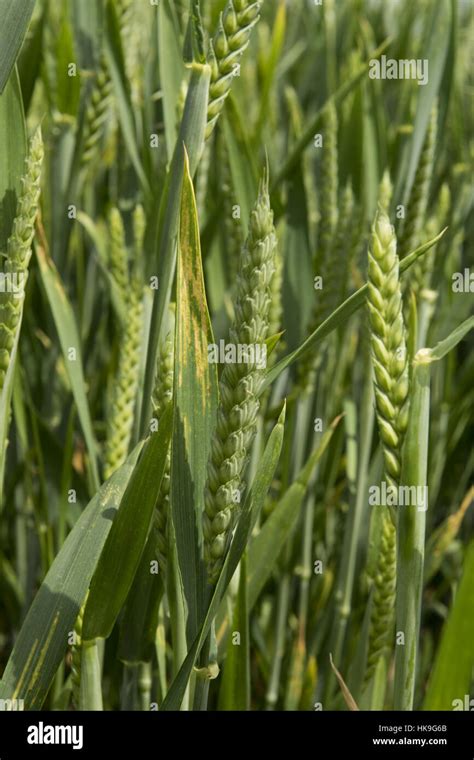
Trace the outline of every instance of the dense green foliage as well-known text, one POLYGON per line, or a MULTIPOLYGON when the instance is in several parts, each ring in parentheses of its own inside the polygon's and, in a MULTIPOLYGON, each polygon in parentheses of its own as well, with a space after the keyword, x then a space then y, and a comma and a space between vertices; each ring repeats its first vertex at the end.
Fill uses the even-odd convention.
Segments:
POLYGON ((472 75, 469 70, 469 4, 455 0, 258 0, 35 0, 18 0, 0 28, 0 644, 0 699, 22 699, 25 709, 325 709, 455 709, 474 688, 473 437, 474 380, 473 317, 472 75), (412 59, 416 65, 403 75, 399 62, 412 59), (399 77, 383 77, 392 60, 399 77))

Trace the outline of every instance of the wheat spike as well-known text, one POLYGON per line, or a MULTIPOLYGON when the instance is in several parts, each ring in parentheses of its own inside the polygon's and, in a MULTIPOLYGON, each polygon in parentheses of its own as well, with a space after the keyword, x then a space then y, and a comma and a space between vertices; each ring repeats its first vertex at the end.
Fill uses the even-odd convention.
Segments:
POLYGON ((21 186, 16 213, 11 234, 7 242, 7 251, 2 273, 6 282, 10 281, 13 287, 0 293, 0 391, 3 387, 22 313, 29 264, 32 252, 32 244, 34 236, 34 227, 39 206, 41 171, 44 153, 41 131, 39 127, 30 140, 28 153, 25 163, 25 172, 21 180, 21 186))
POLYGON ((89 102, 86 108, 85 118, 83 130, 81 161, 81 168, 83 171, 88 169, 97 152, 98 146, 104 132, 104 126, 108 116, 112 95, 112 86, 105 57, 102 53, 99 63, 99 67, 96 80, 92 88, 90 95, 89 102))
MULTIPOLYGON (((236 503, 244 486, 242 478, 250 446, 255 434, 257 417, 260 405, 259 397, 264 371, 255 363, 225 364, 220 381, 220 403, 217 416, 217 424, 212 439, 205 491, 205 506, 203 518, 204 548, 209 580, 215 582, 219 574, 225 553, 229 544, 236 503)), ((262 345, 268 334, 271 281, 275 271, 275 259, 276 239, 268 189, 268 175, 260 185, 258 198, 251 215, 248 237, 242 253, 241 267, 238 275, 234 322, 230 332, 230 342, 234 344, 262 345)))
POLYGON ((211 76, 207 117, 206 139, 210 136, 216 124, 230 90, 235 73, 235 66, 248 46, 252 30, 258 21, 261 4, 261 0, 254 2, 250 0, 229 0, 220 18, 216 33, 210 43, 208 62, 211 67, 211 76))
MULTIPOLYGON (((408 361, 399 274, 399 264, 394 230, 384 210, 380 207, 374 222, 369 250, 367 303, 370 327, 370 341, 374 379, 377 423, 382 444, 384 463, 384 476, 389 485, 397 488, 400 480, 402 447, 408 421, 408 402, 409 394, 408 361)), ((384 656, 389 646, 393 623, 396 582, 396 529, 388 508, 384 507, 379 548, 374 578, 374 591, 370 623, 368 655, 364 683, 368 683, 374 673, 378 660, 384 656)))
MULTIPOLYGON (((174 362, 174 330, 171 330, 161 346, 157 363, 157 371, 154 390, 152 398, 153 408, 153 418, 159 422, 167 405, 171 402, 173 394, 174 362)), ((155 507, 155 524, 157 540, 157 550, 159 566, 162 573, 166 573, 168 538, 168 525, 170 506, 170 476, 171 454, 168 450, 163 477, 155 507)))

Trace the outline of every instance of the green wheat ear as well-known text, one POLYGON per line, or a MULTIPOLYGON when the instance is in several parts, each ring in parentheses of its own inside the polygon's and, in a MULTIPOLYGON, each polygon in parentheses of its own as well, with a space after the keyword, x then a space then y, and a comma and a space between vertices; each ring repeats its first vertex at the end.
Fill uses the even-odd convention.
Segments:
POLYGON ((102 53, 99 63, 99 67, 96 80, 90 93, 89 102, 86 108, 83 130, 82 140, 81 169, 83 172, 87 170, 97 153, 99 144, 104 132, 105 123, 107 119, 112 98, 112 85, 105 57, 102 53))
POLYGON ((364 686, 369 683, 380 659, 385 656, 389 649, 394 623, 394 611, 396 595, 396 531, 392 519, 386 511, 382 520, 376 567, 373 579, 373 592, 366 666, 364 677, 364 686))
POLYGON ((83 618, 88 595, 88 591, 86 597, 80 609, 74 625, 74 633, 75 641, 71 648, 71 686, 72 684, 71 696, 72 706, 76 709, 80 709, 80 694, 81 676, 82 654, 82 632, 83 618))
POLYGON ((25 294, 25 288, 28 275, 28 268, 32 252, 32 244, 34 236, 34 227, 39 206, 41 171, 44 153, 41 130, 39 127, 30 140, 28 153, 25 163, 25 172, 22 178, 16 213, 11 234, 7 243, 7 251, 3 266, 3 274, 11 276, 15 286, 15 292, 0 292, 0 391, 3 387, 7 371, 10 364, 11 356, 20 322, 25 294))
MULTIPOLYGON (((409 380, 406 341, 395 232, 384 210, 380 207, 373 224, 368 266, 368 292, 367 303, 370 327, 370 341, 374 380, 377 422, 383 451, 384 465, 384 476, 390 486, 398 486, 400 481, 402 448, 408 421, 409 380)), ((393 625, 396 585, 396 532, 394 522, 388 510, 384 506, 378 555, 374 578, 374 591, 369 633, 369 643, 364 684, 371 679, 380 658, 384 656, 389 646, 393 625)))
POLYGON ((388 169, 386 169, 383 174, 382 179, 379 186, 379 198, 378 203, 380 208, 388 215, 393 193, 393 187, 388 169))
POLYGON ((140 287, 132 285, 127 305, 128 309, 126 326, 121 339, 117 371, 113 386, 112 399, 107 424, 107 435, 104 458, 104 479, 106 480, 125 462, 128 452, 132 434, 136 396, 138 388, 140 351, 143 319, 142 292, 140 287))
POLYGON ((121 466, 127 457, 132 434, 136 399, 139 379, 139 368, 143 321, 143 288, 139 274, 142 260, 142 250, 145 222, 142 210, 138 207, 134 213, 134 256, 130 267, 122 217, 117 208, 112 208, 109 214, 110 258, 110 271, 120 290, 127 310, 127 320, 121 336, 117 368, 112 391, 112 398, 107 418, 107 432, 104 456, 104 478, 108 479, 117 468, 121 466))
MULTIPOLYGON (((204 551, 210 583, 217 580, 230 540, 236 506, 244 486, 242 478, 251 444, 255 435, 257 419, 260 404, 259 397, 265 371, 254 363, 225 364, 220 380, 220 402, 217 415, 217 424, 213 434, 205 488, 205 504, 203 517, 204 551)), ((260 185, 257 201, 251 213, 249 232, 242 254, 240 269, 237 280, 234 322, 230 330, 230 343, 262 346, 268 335, 271 285, 275 270, 276 237, 268 189, 268 177, 266 173, 260 185)))
MULTIPOLYGON (((157 370, 154 389, 152 397, 153 411, 153 418, 159 423, 165 409, 172 400, 173 394, 174 362, 174 329, 171 329, 161 346, 157 361, 157 370)), ((167 566, 168 548, 168 529, 170 509, 170 490, 171 446, 167 455, 164 472, 154 511, 157 542, 157 552, 160 571, 165 575, 167 566)))
POLYGON ((383 448, 385 472, 388 480, 396 484, 400 476, 401 462, 401 449, 408 422, 408 361, 399 272, 399 261, 396 248, 396 239, 393 227, 384 211, 379 210, 373 226, 368 265, 368 292, 367 305, 369 314, 371 351, 374 372, 376 405, 378 425, 383 448))
POLYGON ((124 224, 121 214, 117 207, 112 207, 109 212, 108 221, 110 242, 109 263, 110 273, 115 281, 123 297, 126 297, 129 284, 128 257, 124 224))
POLYGON ((229 0, 220 18, 217 30, 213 38, 210 42, 208 61, 211 67, 211 78, 207 116, 206 139, 210 136, 216 124, 230 90, 235 73, 235 66, 248 46, 252 30, 258 21, 261 4, 261 0, 254 2, 250 0, 229 0))

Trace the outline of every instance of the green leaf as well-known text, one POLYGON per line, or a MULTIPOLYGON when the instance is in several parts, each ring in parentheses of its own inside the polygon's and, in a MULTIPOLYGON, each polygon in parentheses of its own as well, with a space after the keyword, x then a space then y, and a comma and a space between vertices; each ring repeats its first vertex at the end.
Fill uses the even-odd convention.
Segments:
POLYGON ((177 675, 172 684, 160 709, 165 710, 178 710, 182 702, 195 661, 208 635, 220 604, 242 556, 267 494, 272 482, 280 456, 283 440, 285 414, 286 410, 286 405, 282 411, 278 420, 271 433, 251 488, 245 500, 232 543, 226 558, 208 609, 199 631, 177 675))
POLYGON ((175 350, 174 393, 175 413, 171 465, 171 502, 179 565, 188 609, 188 633, 193 639, 197 631, 198 621, 202 614, 206 576, 202 553, 202 515, 204 507, 204 490, 212 431, 215 425, 218 395, 216 366, 208 362, 208 347, 214 340, 207 305, 202 266, 197 209, 187 153, 185 153, 185 168, 182 187, 177 282, 177 304, 175 350))
POLYGON ((258 174, 255 164, 254 156, 246 138, 244 128, 234 99, 231 94, 227 99, 225 112, 222 124, 228 152, 232 181, 235 192, 236 201, 240 205, 241 213, 241 222, 244 234, 247 234, 247 226, 257 193, 258 185, 258 174))
POLYGON ((244 552, 240 565, 239 589, 234 609, 232 625, 227 645, 227 651, 222 682, 219 694, 219 710, 238 710, 245 711, 250 709, 250 666, 249 631, 246 561, 244 552), (238 642, 233 639, 237 633, 239 637, 238 642))
POLYGON ((140 444, 132 453, 125 464, 102 486, 81 515, 50 568, 26 616, 7 664, 0 690, 0 698, 25 699, 25 709, 40 709, 45 699, 66 650, 69 633, 73 630, 78 613, 86 595, 89 584, 141 448, 140 444))
POLYGON ((182 83, 185 77, 185 70, 182 57, 177 26, 176 12, 173 4, 168 0, 162 0, 158 7, 158 51, 161 89, 163 93, 163 106, 165 129, 165 136, 168 156, 172 158, 175 148, 178 131, 177 116, 177 105, 182 83))
POLYGON ((86 641, 109 636, 133 582, 146 542, 154 507, 157 499, 165 467, 171 434, 173 415, 173 405, 168 405, 161 419, 159 429, 146 441, 121 502, 121 507, 109 534, 92 581, 83 620, 82 637, 86 641))
POLYGON ((428 83, 418 88, 419 92, 413 132, 410 140, 399 164, 399 172, 394 192, 394 198, 401 198, 401 203, 406 204, 408 201, 426 134, 433 104, 438 94, 442 78, 451 36, 451 25, 452 21, 451 4, 448 0, 438 0, 431 4, 431 16, 429 22, 426 26, 426 39, 423 56, 429 63, 428 83))
POLYGON ((256 144, 260 143, 262 129, 268 116, 272 89, 275 85, 278 64, 281 58, 282 49, 284 45, 287 26, 287 10, 284 0, 280 0, 275 14, 275 18, 272 32, 270 48, 268 54, 261 65, 262 86, 259 101, 259 115, 256 130, 256 144))
POLYGON ((153 303, 150 326, 141 417, 141 426, 142 432, 147 430, 149 422, 151 398, 155 374, 157 349, 160 337, 160 331, 169 301, 176 267, 176 256, 180 209, 181 189, 184 170, 184 147, 189 157, 190 177, 194 176, 203 149, 205 127, 206 123, 210 69, 208 65, 193 64, 191 77, 181 126, 159 211, 160 221, 156 244, 156 260, 152 262, 154 269, 151 270, 158 276, 159 289, 153 303))
POLYGON ((97 444, 94 435, 88 402, 81 353, 81 343, 74 313, 54 263, 42 246, 36 245, 36 253, 41 279, 52 313, 55 325, 57 330, 66 368, 71 386, 90 459, 90 465, 94 491, 99 489, 100 482, 97 461, 97 444), (75 358, 70 358, 69 354, 70 348, 75 350, 75 358))
POLYGON ((474 663, 474 617, 472 613, 474 606, 474 542, 471 542, 465 556, 463 574, 450 612, 443 629, 441 640, 432 671, 423 707, 424 710, 466 710, 465 699, 469 699, 474 663))
POLYGON ((98 60, 103 26, 103 5, 102 0, 81 0, 69 3, 72 20, 72 27, 75 35, 76 43, 76 48, 78 51, 81 69, 93 69, 98 60))
POLYGON ((18 195, 21 185, 21 178, 24 172, 27 149, 26 127, 18 73, 15 68, 4 92, 0 97, 0 235, 0 251, 5 251, 8 239, 11 233, 13 223, 16 213, 18 195))
POLYGON ((106 43, 105 48, 107 63, 113 85, 120 124, 125 144, 131 161, 146 195, 150 195, 151 191, 140 157, 137 146, 137 131, 135 126, 134 115, 124 63, 120 30, 114 6, 109 0, 106 9, 106 43))
POLYGON ((163 592, 163 585, 161 575, 151 572, 152 563, 157 561, 156 547, 159 537, 152 518, 152 526, 132 585, 130 589, 122 618, 120 624, 120 634, 118 656, 121 660, 127 663, 147 662, 151 661, 155 644, 159 605, 163 592))
POLYGON ((452 331, 446 338, 436 344, 433 348, 429 350, 429 354, 432 360, 440 360, 460 342, 467 334, 470 330, 474 329, 474 315, 466 320, 452 331))
POLYGON ((56 71, 55 104, 60 113, 77 116, 80 98, 81 82, 80 76, 68 76, 68 66, 76 61, 72 28, 68 18, 68 14, 64 11, 61 25, 56 40, 56 71))
POLYGON ((0 94, 2 94, 16 61, 32 15, 35 3, 35 0, 0 0, 0 17, 1 21, 0 34, 0 94))
POLYGON ((40 78, 41 68, 44 23, 44 13, 40 18, 34 20, 22 47, 20 55, 17 60, 17 65, 19 72, 25 112, 28 113, 36 82, 40 78))

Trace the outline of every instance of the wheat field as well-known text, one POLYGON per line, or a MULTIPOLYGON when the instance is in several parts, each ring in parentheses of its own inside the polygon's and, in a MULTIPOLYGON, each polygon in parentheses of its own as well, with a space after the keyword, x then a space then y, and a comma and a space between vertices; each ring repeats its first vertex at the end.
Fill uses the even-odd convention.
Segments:
POLYGON ((474 701, 474 588, 473 115, 473 77, 469 65, 474 5, 456 0, 134 0, 0 0, 0 706, 6 710, 233 711, 473 710, 474 701))

